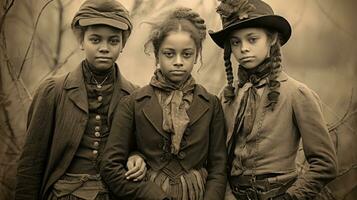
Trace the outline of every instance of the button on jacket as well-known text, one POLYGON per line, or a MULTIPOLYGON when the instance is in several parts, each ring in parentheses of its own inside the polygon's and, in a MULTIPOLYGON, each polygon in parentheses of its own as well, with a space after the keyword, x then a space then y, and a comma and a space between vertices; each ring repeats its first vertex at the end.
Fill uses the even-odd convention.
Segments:
MULTIPOLYGON (((86 127, 88 119, 88 100, 81 65, 73 71, 69 73, 64 83, 61 95, 58 95, 57 87, 58 83, 61 78, 51 78, 45 81, 39 88, 30 107, 27 126, 27 139, 20 160, 18 168, 16 194, 16 199, 23 200, 32 200, 46 199, 50 188, 66 171, 72 160, 80 143, 86 127)), ((113 111, 120 99, 129 94, 135 89, 135 86, 128 81, 118 72, 117 73, 113 94, 108 113, 108 126, 110 127, 113 111)))

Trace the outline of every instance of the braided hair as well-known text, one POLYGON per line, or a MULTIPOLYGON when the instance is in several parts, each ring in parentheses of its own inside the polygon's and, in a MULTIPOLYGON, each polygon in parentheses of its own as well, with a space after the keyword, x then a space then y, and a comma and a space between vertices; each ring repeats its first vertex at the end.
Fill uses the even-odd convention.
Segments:
POLYGON ((201 18, 199 14, 191 9, 189 8, 182 7, 174 9, 161 23, 157 24, 152 24, 152 30, 148 40, 144 46, 144 52, 149 55, 153 49, 156 60, 158 60, 158 55, 159 49, 162 43, 169 32, 174 31, 184 31, 190 33, 191 37, 194 41, 197 48, 197 56, 200 55, 200 61, 202 65, 202 43, 206 36, 206 28, 205 21, 201 18))
POLYGON ((232 51, 231 48, 230 40, 228 38, 225 42, 224 47, 224 62, 226 75, 228 84, 224 89, 223 94, 226 100, 229 102, 233 101, 233 100, 235 96, 235 89, 233 85, 234 78, 231 60, 230 61, 232 51))
MULTIPOLYGON (((268 107, 272 110, 274 110, 274 108, 278 101, 278 98, 280 94, 279 90, 280 86, 280 82, 277 79, 279 75, 282 70, 281 61, 282 61, 281 56, 281 46, 279 38, 271 48, 270 51, 270 63, 269 63, 271 70, 270 74, 268 78, 268 89, 269 87, 268 100, 269 102, 268 107)), ((269 34, 271 38, 272 37, 272 33, 268 31, 268 36, 269 34)))
MULTIPOLYGON (((274 34, 278 35, 278 38, 274 45, 271 46, 270 51, 270 58, 269 56, 270 61, 268 64, 271 70, 271 71, 268 77, 268 86, 269 90, 268 97, 269 104, 266 106, 273 110, 278 101, 278 98, 280 94, 279 90, 280 86, 280 82, 277 79, 282 69, 281 62, 282 61, 281 56, 281 44, 279 36, 276 32, 268 30, 266 32, 269 38, 273 38, 274 34)), ((233 85, 234 76, 233 73, 232 66, 230 58, 232 53, 231 48, 230 39, 226 39, 224 46, 224 61, 227 81, 228 83, 223 92, 223 94, 227 102, 232 102, 235 97, 235 89, 233 85)))

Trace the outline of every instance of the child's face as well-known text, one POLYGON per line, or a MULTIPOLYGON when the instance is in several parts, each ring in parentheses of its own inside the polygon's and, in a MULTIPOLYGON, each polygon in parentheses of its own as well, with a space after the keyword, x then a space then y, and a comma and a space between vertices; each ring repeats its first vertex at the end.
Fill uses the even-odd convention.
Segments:
POLYGON ((232 52, 236 60, 244 67, 248 69, 252 69, 256 67, 264 61, 268 57, 270 53, 270 49, 273 42, 268 36, 265 30, 260 28, 245 28, 243 29, 237 30, 233 32, 230 38, 230 41, 232 52))
POLYGON ((191 37, 189 33, 184 31, 180 31, 178 32, 169 32, 161 44, 157 57, 160 68, 164 76, 172 82, 179 84, 186 80, 190 74, 196 61, 197 55, 197 49, 194 41, 191 37))
POLYGON ((94 26, 90 26, 86 29, 81 45, 86 55, 86 58, 90 64, 91 64, 99 71, 103 71, 111 68, 118 57, 123 47, 122 40, 122 31, 113 27, 104 25, 96 25, 94 26))

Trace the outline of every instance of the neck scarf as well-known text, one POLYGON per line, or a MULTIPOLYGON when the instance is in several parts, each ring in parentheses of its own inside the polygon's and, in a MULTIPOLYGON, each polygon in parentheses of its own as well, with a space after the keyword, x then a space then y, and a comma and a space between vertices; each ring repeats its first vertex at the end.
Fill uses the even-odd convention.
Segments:
POLYGON ((256 90, 266 85, 260 81, 268 78, 272 71, 270 63, 270 59, 268 58, 260 65, 253 69, 247 69, 239 65, 238 72, 238 76, 239 80, 238 85, 239 89, 242 89, 244 92, 235 121, 232 139, 230 140, 228 145, 229 151, 228 164, 229 162, 229 168, 231 168, 234 157, 234 152, 236 147, 237 141, 244 143, 247 137, 252 131, 252 130, 256 115, 257 106, 260 98, 256 90))
POLYGON ((188 116, 187 111, 192 101, 193 97, 193 91, 195 87, 195 80, 190 76, 186 81, 179 85, 173 83, 165 78, 159 68, 158 70, 155 71, 154 75, 151 80, 150 85, 154 87, 163 111, 163 129, 167 132, 171 133, 171 153, 177 155, 180 149, 180 145, 184 132, 188 125, 190 120, 188 116))
POLYGON ((267 78, 270 74, 272 70, 270 66, 270 59, 266 59, 262 64, 253 69, 246 69, 240 65, 238 69, 238 76, 239 80, 238 87, 241 88, 244 86, 248 88, 245 92, 241 101, 237 117, 236 119, 238 124, 243 123, 242 130, 235 130, 240 132, 241 136, 247 136, 252 131, 253 125, 256 115, 257 106, 260 98, 256 90, 266 85, 264 84, 260 84, 263 79, 267 78))

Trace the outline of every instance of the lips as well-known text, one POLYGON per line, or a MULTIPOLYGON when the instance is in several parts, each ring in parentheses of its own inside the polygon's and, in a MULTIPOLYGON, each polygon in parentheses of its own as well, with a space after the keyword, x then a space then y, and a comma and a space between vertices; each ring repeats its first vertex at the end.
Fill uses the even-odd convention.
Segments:
POLYGON ((96 60, 101 61, 107 62, 112 60, 112 58, 110 57, 96 57, 96 60))
POLYGON ((248 62, 253 60, 254 58, 254 56, 245 56, 247 57, 243 57, 238 60, 241 62, 248 62))
POLYGON ((186 73, 186 71, 182 70, 171 70, 170 73, 174 75, 182 75, 186 73))

